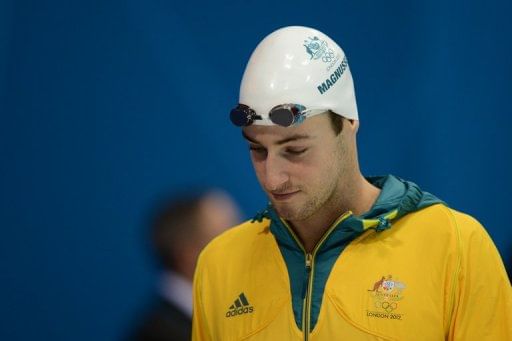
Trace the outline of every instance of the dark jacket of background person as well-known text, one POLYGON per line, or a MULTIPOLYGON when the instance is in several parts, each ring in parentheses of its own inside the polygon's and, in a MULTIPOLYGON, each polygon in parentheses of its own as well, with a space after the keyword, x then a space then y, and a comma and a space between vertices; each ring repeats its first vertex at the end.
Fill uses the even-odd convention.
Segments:
POLYGON ((164 340, 191 340, 191 318, 175 305, 159 297, 158 300, 154 305, 151 312, 147 315, 145 320, 136 333, 133 340, 157 341, 164 340))

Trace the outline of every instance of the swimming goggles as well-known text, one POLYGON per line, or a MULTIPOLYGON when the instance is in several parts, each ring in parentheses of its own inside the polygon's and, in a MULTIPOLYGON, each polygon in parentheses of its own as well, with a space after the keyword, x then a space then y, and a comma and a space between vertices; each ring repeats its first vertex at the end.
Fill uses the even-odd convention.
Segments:
MULTIPOLYGON (((303 122, 305 118, 313 115, 327 111, 327 109, 306 109, 305 106, 297 104, 284 104, 273 107, 269 112, 268 117, 272 123, 285 127, 286 127, 303 122)), ((265 119, 260 115, 256 114, 256 112, 248 106, 243 104, 238 104, 230 113, 230 118, 233 124, 240 127, 252 125, 256 121, 265 119)))

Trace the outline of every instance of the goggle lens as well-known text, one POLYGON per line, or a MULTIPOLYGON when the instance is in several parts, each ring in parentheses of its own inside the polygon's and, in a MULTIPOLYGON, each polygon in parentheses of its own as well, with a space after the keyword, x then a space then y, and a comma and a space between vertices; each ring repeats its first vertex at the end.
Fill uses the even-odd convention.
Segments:
POLYGON ((271 121, 275 124, 286 127, 291 126, 294 122, 295 116, 291 109, 285 108, 277 108, 279 109, 274 109, 269 113, 269 117, 271 121))
POLYGON ((240 104, 230 112, 230 119, 233 124, 240 127, 245 126, 251 125, 254 121, 256 119, 260 118, 254 111, 247 106, 245 105, 240 104))

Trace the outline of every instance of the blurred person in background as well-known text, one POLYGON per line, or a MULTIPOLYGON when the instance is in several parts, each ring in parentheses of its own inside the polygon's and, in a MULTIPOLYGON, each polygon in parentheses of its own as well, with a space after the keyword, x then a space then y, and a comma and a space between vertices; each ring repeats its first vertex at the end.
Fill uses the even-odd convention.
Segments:
POLYGON ((225 193, 219 190, 210 190, 199 194, 182 197, 167 202, 158 210, 152 224, 151 237, 152 246, 163 269, 161 276, 157 301, 146 315, 131 339, 142 341, 175 340, 191 340, 192 294, 192 282, 197 259, 200 252, 208 242, 223 231, 239 222, 239 210, 231 198, 225 193))

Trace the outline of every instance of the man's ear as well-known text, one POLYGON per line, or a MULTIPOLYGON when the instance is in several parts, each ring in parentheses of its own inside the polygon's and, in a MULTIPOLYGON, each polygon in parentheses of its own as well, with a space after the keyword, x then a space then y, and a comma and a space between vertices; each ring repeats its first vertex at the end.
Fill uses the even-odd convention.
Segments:
POLYGON ((359 120, 349 119, 347 119, 348 127, 346 127, 355 133, 353 134, 357 133, 357 132, 359 128, 359 120))

